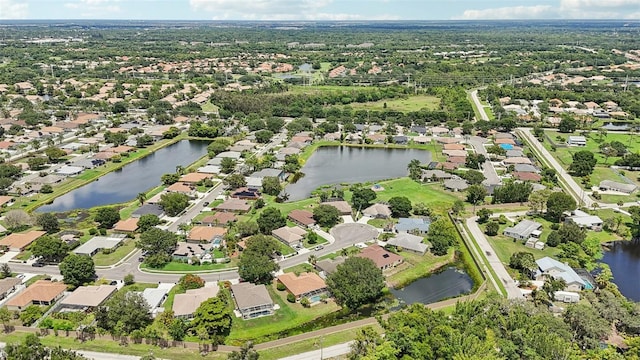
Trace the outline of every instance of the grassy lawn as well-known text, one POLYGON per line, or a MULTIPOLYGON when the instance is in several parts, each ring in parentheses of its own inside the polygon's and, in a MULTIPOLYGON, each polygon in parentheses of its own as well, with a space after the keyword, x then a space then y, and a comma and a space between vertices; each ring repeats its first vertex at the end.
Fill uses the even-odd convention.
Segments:
POLYGON ((93 258, 95 266, 107 266, 112 265, 123 259, 130 253, 135 250, 135 240, 131 239, 128 239, 119 247, 114 251, 108 254, 105 254, 99 251, 93 258))
MULTIPOLYGON (((335 252, 333 253, 327 254, 318 258, 317 260, 332 259, 334 259, 339 256, 342 256, 341 252, 335 252)), ((351 246, 344 249, 345 250, 346 250, 348 255, 351 255, 356 254, 360 252, 360 249, 354 246, 351 246)))
POLYGON ((428 252, 423 256, 407 251, 402 251, 397 254, 401 255, 404 259, 405 264, 399 265, 405 269, 387 277, 387 281, 390 286, 402 287, 430 273, 434 270, 441 267, 446 264, 452 262, 454 259, 455 250, 450 248, 447 255, 443 256, 436 256, 428 252))
MULTIPOLYGON (((378 89, 374 87, 352 86, 326 85, 309 87, 310 86, 293 85, 289 85, 289 92, 295 94, 315 94, 325 92, 337 92, 344 93, 356 91, 374 91, 378 89)), ((327 66, 327 71, 329 70, 327 66)))
POLYGON ((303 246, 306 248, 313 248, 319 245, 322 245, 328 243, 328 241, 324 238, 318 235, 317 237, 317 241, 313 244, 310 244, 306 238, 305 238, 303 242, 303 246))
POLYGON ((148 288, 157 288, 159 284, 155 283, 133 283, 135 284, 127 285, 124 286, 118 291, 123 292, 129 292, 133 291, 137 292, 141 292, 148 288))
POLYGON ((202 108, 203 112, 207 113, 212 112, 218 112, 219 108, 219 107, 215 105, 210 102, 208 102, 203 105, 202 104, 202 108))
MULTIPOLYGON (((564 166, 568 166, 571 162, 573 153, 583 150, 588 150, 593 152, 600 165, 605 165, 605 159, 607 165, 612 165, 620 157, 609 157, 607 160, 599 151, 599 145, 603 142, 607 142, 618 141, 624 144, 629 152, 636 152, 640 151, 640 137, 635 135, 615 133, 609 133, 601 139, 599 134, 595 133, 589 133, 587 139, 587 145, 584 147, 558 147, 555 152, 551 152, 564 166)), ((555 138, 560 135, 566 143, 567 136, 576 135, 581 135, 579 131, 572 134, 564 133, 559 133, 558 131, 548 130, 544 132, 556 143, 560 142, 555 138)), ((543 142, 544 145, 549 151, 552 145, 548 142, 543 142)))
POLYGON ((339 306, 332 301, 330 301, 326 304, 321 303, 306 309, 298 303, 292 304, 286 301, 286 297, 287 291, 276 291, 275 285, 267 286, 270 293, 271 297, 280 308, 276 310, 275 315, 249 320, 234 319, 231 332, 228 338, 228 343, 242 342, 251 339, 257 339, 302 325, 324 315, 331 313, 338 310, 339 306))
POLYGON ((163 306, 164 306, 165 311, 169 311, 173 309, 172 308, 174 300, 176 294, 182 294, 186 292, 180 285, 175 285, 169 292, 167 296, 167 298, 163 306))
POLYGON ((289 268, 282 270, 286 273, 294 273, 298 274, 306 272, 316 272, 314 268, 311 264, 306 263, 302 263, 289 268))
MULTIPOLYGON (((161 348, 156 346, 145 344, 136 344, 130 343, 126 346, 121 346, 117 341, 109 340, 92 340, 82 343, 76 340, 72 337, 67 337, 50 335, 40 338, 41 343, 46 346, 51 347, 59 346, 65 349, 78 350, 82 350, 129 355, 142 357, 151 353, 158 358, 176 360, 202 358, 202 359, 221 360, 227 358, 227 354, 212 352, 205 356, 202 356, 197 349, 187 349, 179 347, 171 348, 161 348)), ((4 333, 0 334, 0 341, 11 343, 22 342, 29 333, 21 332, 15 332, 8 334, 4 333)))
POLYGON ((279 241, 277 241, 277 242, 279 246, 279 250, 281 254, 286 256, 287 255, 295 253, 295 250, 292 248, 279 241))
POLYGON ((601 199, 600 201, 605 203, 616 204, 620 201, 625 202, 629 202, 637 200, 637 196, 627 195, 623 195, 605 194, 601 194, 601 199))
POLYGON ((37 275, 31 278, 27 281, 25 283, 25 287, 29 287, 30 286, 34 283, 39 280, 42 280, 48 277, 47 275, 41 274, 39 275, 37 275))
MULTIPOLYGON (((355 339, 358 331, 358 329, 351 329, 330 334, 324 336, 301 341, 291 344, 259 351, 261 360, 276 360, 284 357, 316 350, 320 350, 320 345, 325 348, 331 346, 347 342, 355 339)), ((383 329, 377 324, 373 327, 379 334, 383 333, 383 329)))
POLYGON ((420 95, 416 96, 411 96, 407 98, 389 99, 385 99, 373 102, 361 103, 353 103, 349 105, 354 109, 363 109, 381 111, 385 110, 390 110, 406 112, 414 112, 422 109, 433 110, 439 109, 441 100, 437 97, 425 95, 420 95))
POLYGON ((174 262, 167 263, 165 266, 159 269, 153 269, 144 264, 141 265, 141 268, 145 269, 151 272, 154 270, 166 271, 185 272, 192 272, 212 270, 218 270, 230 268, 235 266, 235 262, 233 260, 229 263, 217 264, 211 264, 191 265, 186 263, 174 262))
POLYGON ((408 178, 407 177, 378 183, 385 189, 377 193, 377 199, 385 201, 396 196, 405 196, 410 198, 413 204, 422 202, 438 212, 444 212, 450 208, 454 201, 460 199, 465 193, 455 193, 447 192, 438 184, 420 184, 408 178))

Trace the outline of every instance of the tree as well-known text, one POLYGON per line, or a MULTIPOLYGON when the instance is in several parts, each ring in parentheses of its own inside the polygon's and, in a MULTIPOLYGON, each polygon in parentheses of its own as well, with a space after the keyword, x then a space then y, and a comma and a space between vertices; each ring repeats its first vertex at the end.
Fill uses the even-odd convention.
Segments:
POLYGON ((161 266, 169 261, 169 254, 177 243, 177 236, 172 232, 153 227, 141 234, 139 239, 136 243, 136 246, 149 254, 145 260, 147 264, 152 265, 147 261, 155 262, 155 264, 161 266))
POLYGON ((350 360, 358 360, 362 359, 366 356, 371 354, 375 352, 376 347, 382 342, 382 338, 374 328, 370 326, 368 326, 357 330, 356 337, 350 347, 352 349, 349 353, 347 358, 350 360))
POLYGON ((138 231, 143 232, 144 232, 160 224, 160 220, 158 216, 154 214, 143 214, 139 219, 137 224, 138 228, 138 231))
POLYGON ((207 148, 208 152, 210 158, 213 158, 217 155, 227 150, 227 149, 230 145, 230 141, 226 139, 222 138, 218 138, 209 144, 207 148))
POLYGON ((72 351, 63 349, 59 347, 49 348, 42 345, 38 337, 34 334, 28 334, 22 343, 8 343, 5 350, 6 354, 6 359, 16 360, 87 360, 87 358, 72 351))
POLYGON ((485 233, 490 236, 494 236, 498 234, 499 228, 499 224, 495 221, 490 221, 486 226, 486 228, 485 233))
POLYGON ((272 131, 268 130, 259 130, 254 134, 257 142, 260 143, 265 144, 269 142, 273 136, 274 134, 272 131))
POLYGON ((455 200, 452 206, 451 211, 454 215, 459 215, 463 210, 464 212, 465 205, 463 201, 458 199, 459 200, 455 200))
POLYGON ((375 200, 377 196, 376 192, 369 188, 359 186, 352 190, 352 197, 351 201, 354 208, 360 210, 367 208, 373 200, 375 200))
POLYGON ((563 117, 560 122, 558 126, 558 130, 563 133, 571 133, 575 132, 576 129, 578 124, 577 121, 569 117, 563 117))
POLYGON ((335 296, 337 302, 353 310, 378 298, 382 293, 382 291, 385 286, 384 277, 381 270, 375 264, 372 260, 365 258, 355 257, 351 257, 346 259, 344 263, 339 265, 336 270, 327 277, 327 285, 332 294, 335 296))
POLYGON ((162 207, 163 211, 169 216, 176 216, 186 209, 189 203, 189 197, 185 194, 174 192, 162 194, 160 200, 158 204, 162 207))
POLYGON ((601 318, 595 309, 591 305, 583 304, 573 304, 568 306, 563 316, 566 323, 570 326, 575 340, 579 346, 589 349, 597 349, 605 338, 606 339, 611 330, 611 326, 608 322, 601 318))
POLYGON ((569 242, 573 242, 578 244, 582 244, 586 238, 586 231, 582 228, 573 222, 564 222, 558 230, 558 234, 560 238, 562 243, 569 242))
POLYGON ((410 178, 415 181, 420 181, 422 177, 422 171, 420 161, 416 159, 412 159, 408 165, 409 177, 410 178))
POLYGON ((180 341, 184 340, 184 339, 187 334, 188 329, 188 325, 185 320, 177 318, 173 320, 169 325, 167 330, 170 337, 175 341, 180 341))
POLYGON ((432 245, 431 251, 434 255, 441 256, 447 254, 449 247, 453 246, 457 237, 456 231, 452 223, 446 217, 440 217, 431 223, 427 235, 427 239, 432 245))
POLYGON ((268 176, 269 177, 264 177, 262 180, 262 190, 264 193, 269 195, 276 196, 281 192, 283 188, 278 177, 274 177, 268 176))
POLYGON ((264 234, 270 235, 273 230, 277 229, 286 225, 286 218, 282 214, 279 209, 271 207, 264 209, 256 221, 258 225, 260 232, 264 234))
POLYGON ((140 292, 122 292, 118 291, 104 305, 100 307, 96 313, 97 326, 111 332, 118 332, 122 335, 130 334, 134 331, 144 329, 153 321, 148 304, 140 292))
POLYGON ((486 161, 486 157, 482 154, 470 154, 466 157, 466 161, 465 164, 468 168, 473 169, 480 169, 482 164, 486 161))
POLYGON ((235 168, 236 164, 236 160, 232 159, 234 158, 225 157, 221 159, 220 165, 221 171, 226 174, 232 173, 235 168))
POLYGON ((114 207, 103 207, 98 209, 94 218, 95 222, 99 223, 99 227, 107 229, 113 227, 120 219, 120 215, 118 209, 114 207))
POLYGON ((537 190, 531 192, 528 199, 529 205, 532 210, 536 212, 542 212, 544 209, 548 199, 551 193, 551 191, 547 189, 537 190))
POLYGON ((127 285, 131 285, 135 283, 135 278, 133 274, 127 274, 123 279, 124 284, 127 285))
POLYGON ((4 279, 12 276, 12 271, 10 267, 7 263, 4 263, 0 265, 0 278, 4 279))
POLYGON ((196 275, 192 274, 186 274, 179 279, 178 285, 180 285, 183 290, 197 289, 200 288, 204 287, 205 283, 205 281, 200 277, 196 275))
POLYGON ((591 174, 597 162, 597 160, 592 152, 585 150, 577 152, 572 155, 573 161, 569 168, 569 172, 576 176, 583 177, 591 174))
POLYGON ((60 225, 57 218, 54 214, 50 213, 43 213, 38 216, 36 221, 38 225, 42 227, 43 231, 45 231, 50 234, 58 232, 60 229, 60 225))
POLYGON ((143 205, 145 203, 146 199, 146 194, 143 192, 139 193, 138 192, 137 199, 139 201, 139 205, 143 205))
POLYGON ((0 322, 3 324, 5 332, 8 332, 9 328, 9 324, 12 319, 13 319, 13 315, 12 312, 5 307, 1 307, 3 308, 0 308, 0 322))
POLYGON ((204 329, 211 340, 212 338, 216 344, 221 343, 224 338, 229 334, 231 328, 232 322, 231 310, 228 305, 226 299, 224 299, 219 295, 202 302, 194 314, 194 317, 190 324, 192 329, 204 329))
POLYGON ((562 215, 565 211, 572 211, 576 209, 577 205, 574 199, 569 194, 562 192, 554 192, 550 194, 546 204, 547 210, 547 215, 551 220, 555 222, 559 222, 562 215))
POLYGON ((128 111, 128 107, 127 103, 123 101, 119 101, 119 102, 114 103, 112 107, 112 111, 114 114, 118 114, 125 113, 128 111))
POLYGON ((467 170, 462 176, 469 184, 474 185, 478 185, 482 183, 485 179, 485 177, 482 172, 475 170, 467 170))
POLYGON ((136 138, 136 147, 141 148, 146 147, 152 145, 154 141, 152 137, 148 134, 145 134, 136 138))
POLYGON ((49 162, 54 163, 58 162, 59 159, 67 155, 65 151, 59 148, 55 147, 48 147, 48 148, 44 150, 45 154, 48 158, 49 162))
POLYGON ((524 274, 531 279, 538 267, 534 257, 532 253, 526 252, 515 252, 510 258, 509 266, 514 269, 520 270, 524 274))
POLYGON ((94 280, 96 276, 94 263, 91 257, 84 255, 79 255, 71 253, 72 254, 67 255, 59 265, 60 272, 63 277, 64 283, 77 287, 94 280))
POLYGON ((493 211, 489 209, 483 208, 484 209, 480 209, 477 213, 478 217, 478 223, 484 223, 488 221, 490 217, 493 213, 493 211))
POLYGON ((485 199, 488 194, 487 190, 481 185, 472 185, 467 188, 467 193, 466 200, 475 206, 484 202, 485 199))
POLYGON ((236 173, 229 175, 224 179, 224 183, 227 184, 230 188, 235 189, 246 186, 246 180, 244 176, 240 174, 236 173))
POLYGON ((32 220, 31 216, 23 210, 9 210, 5 215, 5 222, 10 229, 16 229, 31 224, 32 220))
POLYGON ((405 217, 409 217, 412 209, 412 205, 410 200, 404 196, 397 196, 389 199, 388 202, 390 209, 392 213, 392 217, 396 218, 405 217))
POLYGON ((253 343, 250 341, 245 343, 241 347, 239 352, 235 350, 228 355, 227 360, 259 360, 259 354, 253 347, 253 343))
POLYGON ((320 204, 313 209, 313 217, 317 224, 323 227, 332 227, 339 223, 340 219, 340 213, 338 209, 333 206, 324 204, 320 204))
POLYGON ((28 165, 30 170, 35 171, 43 170, 47 162, 45 158, 38 156, 36 157, 32 157, 27 159, 27 161, 26 161, 28 165))
POLYGON ((253 252, 246 252, 246 249, 241 256, 238 265, 238 271, 239 275, 243 280, 259 284, 269 284, 273 278, 272 273, 278 271, 279 267, 269 256, 253 252))
POLYGON ((67 255, 70 249, 68 245, 58 237, 50 236, 43 236, 36 240, 31 247, 31 251, 34 256, 40 257, 42 262, 49 263, 57 263, 63 260, 67 255))
POLYGON ((167 174, 163 174, 161 177, 161 181, 163 185, 168 186, 173 184, 179 181, 180 175, 179 175, 175 173, 169 173, 167 174))

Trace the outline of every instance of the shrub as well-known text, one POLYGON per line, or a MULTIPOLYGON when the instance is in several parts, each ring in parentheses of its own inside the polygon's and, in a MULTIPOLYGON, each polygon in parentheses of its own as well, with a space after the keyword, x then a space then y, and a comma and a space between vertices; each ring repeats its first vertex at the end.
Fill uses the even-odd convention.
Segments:
POLYGON ((554 223, 550 225, 550 228, 553 230, 557 230, 561 227, 560 226, 558 223, 554 223))
POLYGON ((92 235, 96 235, 98 232, 99 231, 95 228, 91 228, 89 231, 89 234, 92 235))
POLYGON ((124 284, 127 285, 131 285, 135 283, 135 279, 133 274, 127 274, 124 278, 124 284))
POLYGON ((304 307, 310 307, 310 301, 307 297, 304 297, 300 300, 300 304, 304 307))
POLYGON ((100 235, 105 236, 107 235, 107 229, 103 228, 100 228, 99 231, 100 235))
POLYGON ((282 291, 286 290, 286 288, 284 284, 278 282, 276 288, 277 286, 277 290, 282 291))
POLYGON ((294 295, 290 293, 288 294, 287 295, 287 301, 291 303, 295 303, 296 301, 296 299, 294 295))

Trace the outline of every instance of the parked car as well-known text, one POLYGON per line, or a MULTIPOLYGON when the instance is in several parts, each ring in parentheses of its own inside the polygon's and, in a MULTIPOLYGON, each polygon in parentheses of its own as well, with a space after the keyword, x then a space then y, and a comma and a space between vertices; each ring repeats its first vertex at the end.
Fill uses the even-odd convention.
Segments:
POLYGON ((32 267, 44 267, 45 265, 44 263, 38 262, 34 262, 33 264, 32 262, 32 267))
POLYGON ((319 251, 325 248, 324 247, 323 245, 319 245, 314 248, 315 251, 319 251))

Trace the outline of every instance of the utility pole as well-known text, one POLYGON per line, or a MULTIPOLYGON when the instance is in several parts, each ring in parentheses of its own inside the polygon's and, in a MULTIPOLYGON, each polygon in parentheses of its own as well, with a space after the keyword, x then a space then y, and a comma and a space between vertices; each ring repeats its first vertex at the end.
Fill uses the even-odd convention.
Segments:
POLYGON ((624 86, 624 91, 622 92, 626 92, 628 88, 628 81, 629 77, 627 73, 624 86))

